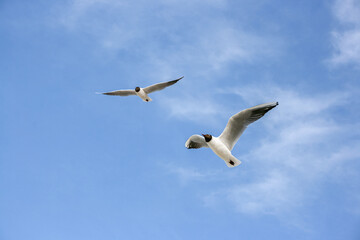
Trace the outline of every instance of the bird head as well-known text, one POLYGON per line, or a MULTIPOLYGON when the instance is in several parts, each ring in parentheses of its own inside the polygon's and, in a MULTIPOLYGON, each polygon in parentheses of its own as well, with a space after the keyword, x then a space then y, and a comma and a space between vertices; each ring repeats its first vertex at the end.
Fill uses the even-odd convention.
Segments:
POLYGON ((135 92, 139 92, 140 91, 140 87, 136 87, 135 90, 135 92))
POLYGON ((206 142, 210 142, 212 138, 212 135, 208 134, 202 134, 204 137, 206 142))

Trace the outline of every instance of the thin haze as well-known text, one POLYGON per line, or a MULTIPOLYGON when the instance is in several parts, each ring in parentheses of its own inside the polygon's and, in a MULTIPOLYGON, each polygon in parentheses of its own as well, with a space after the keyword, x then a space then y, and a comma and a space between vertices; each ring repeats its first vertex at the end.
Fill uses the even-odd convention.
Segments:
POLYGON ((311 1, 230 0, 190 1, 127 1, 103 0, 33 1, 5 0, 0 2, 0 82, 0 239, 69 239, 356 239, 360 239, 360 106, 360 2, 355 0, 311 1), (230 116, 243 109, 262 103, 278 101, 279 105, 245 131, 232 152, 243 164, 231 170, 210 149, 188 150, 183 145, 191 134, 209 133, 217 136, 222 132, 230 116), (172 80, 185 75, 184 79, 164 90, 150 95, 154 102, 146 103, 134 96, 125 97, 103 96, 94 93, 148 86, 158 82, 172 80))

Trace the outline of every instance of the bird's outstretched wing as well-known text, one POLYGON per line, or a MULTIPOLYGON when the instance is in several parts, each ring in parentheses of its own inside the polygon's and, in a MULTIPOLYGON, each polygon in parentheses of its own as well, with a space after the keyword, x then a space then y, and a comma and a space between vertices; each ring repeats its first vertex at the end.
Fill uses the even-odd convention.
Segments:
POLYGON ((186 148, 191 149, 195 148, 196 149, 204 147, 208 147, 208 145, 203 137, 199 135, 193 135, 186 141, 185 146, 186 148))
POLYGON ((122 96, 136 95, 134 90, 118 90, 114 91, 102 93, 101 94, 107 95, 122 96))
POLYGON ((232 116, 229 120, 224 130, 219 138, 228 148, 231 151, 241 135, 247 127, 250 124, 254 122, 262 117, 270 110, 278 105, 278 102, 274 102, 270 103, 267 103, 255 106, 244 110, 232 116))
POLYGON ((157 91, 161 90, 176 83, 178 81, 182 79, 183 77, 179 78, 178 79, 166 82, 164 82, 152 85, 147 87, 143 89, 147 94, 157 91))

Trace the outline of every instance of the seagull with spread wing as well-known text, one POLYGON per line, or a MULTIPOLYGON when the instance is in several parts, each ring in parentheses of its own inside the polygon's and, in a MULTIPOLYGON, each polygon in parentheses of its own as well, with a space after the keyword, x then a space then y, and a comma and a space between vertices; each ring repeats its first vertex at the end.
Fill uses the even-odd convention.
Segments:
POLYGON ((166 82, 158 83, 144 88, 138 87, 137 87, 133 90, 130 89, 126 90, 118 90, 109 92, 101 93, 107 95, 119 96, 123 96, 136 95, 140 97, 143 101, 148 102, 153 100, 147 95, 153 92, 161 90, 165 88, 174 84, 183 78, 183 77, 178 78, 178 79, 166 82))
POLYGON ((241 111, 230 118, 224 130, 219 137, 215 137, 209 134, 196 135, 192 135, 185 143, 185 147, 189 149, 197 149, 203 147, 210 147, 214 153, 224 160, 227 166, 231 168, 239 165, 241 161, 234 157, 231 153, 231 151, 241 135, 247 127, 249 125, 264 116, 270 110, 278 105, 278 102, 272 102, 258 105, 241 111))

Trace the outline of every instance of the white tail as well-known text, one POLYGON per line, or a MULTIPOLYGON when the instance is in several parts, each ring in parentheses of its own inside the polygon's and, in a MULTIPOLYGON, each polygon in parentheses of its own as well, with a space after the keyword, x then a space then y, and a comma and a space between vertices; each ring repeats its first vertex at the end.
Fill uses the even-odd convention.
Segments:
POLYGON ((142 99, 146 102, 149 102, 153 100, 151 98, 147 96, 145 99, 142 99))
POLYGON ((226 165, 230 168, 236 167, 237 166, 241 164, 241 161, 236 158, 233 156, 230 157, 232 158, 227 161, 225 161, 226 165))

